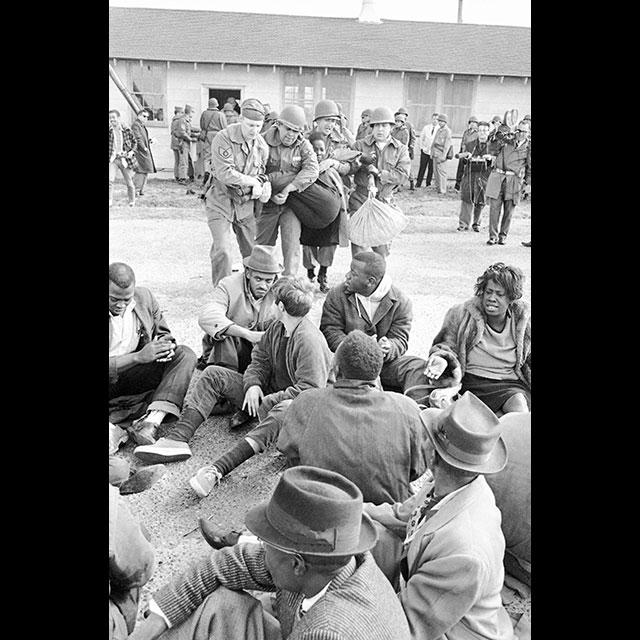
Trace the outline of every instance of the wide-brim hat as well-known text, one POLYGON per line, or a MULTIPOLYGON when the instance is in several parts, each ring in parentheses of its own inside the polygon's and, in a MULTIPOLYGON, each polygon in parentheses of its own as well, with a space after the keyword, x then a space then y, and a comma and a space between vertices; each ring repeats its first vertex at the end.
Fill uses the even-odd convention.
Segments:
POLYGON ((436 117, 438 121, 442 121, 446 123, 448 122, 448 118, 446 114, 440 114, 436 117))
POLYGON ((249 256, 243 259, 243 265, 256 271, 267 273, 280 273, 284 270, 284 266, 279 264, 275 256, 275 247, 263 245, 254 245, 252 252, 249 256))
POLYGON ((362 553, 374 547, 377 541, 377 533, 371 518, 363 512, 363 500, 361 491, 355 484, 340 474, 329 470, 308 466, 298 466, 287 470, 282 474, 270 499, 250 509, 245 516, 245 525, 254 534, 267 543, 281 550, 316 556, 347 556, 362 553))
POLYGON ((507 460, 507 447, 501 435, 502 425, 493 411, 471 392, 467 391, 460 398, 445 409, 428 408, 421 412, 420 417, 436 450, 443 460, 452 466, 462 470, 484 474, 497 473, 505 467, 507 460))

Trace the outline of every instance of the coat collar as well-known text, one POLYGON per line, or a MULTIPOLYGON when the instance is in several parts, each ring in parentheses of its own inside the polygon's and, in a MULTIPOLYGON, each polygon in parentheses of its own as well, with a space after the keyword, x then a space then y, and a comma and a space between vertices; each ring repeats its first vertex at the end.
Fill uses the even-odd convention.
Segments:
MULTIPOLYGON (((374 146, 376 145, 376 141, 372 133, 365 135, 363 140, 367 145, 374 146)), ((391 136, 387 144, 391 144, 397 148, 402 144, 395 138, 391 136)))
POLYGON ((240 144, 247 143, 243 135, 240 123, 234 123, 227 126, 227 134, 231 141, 235 143, 240 144))

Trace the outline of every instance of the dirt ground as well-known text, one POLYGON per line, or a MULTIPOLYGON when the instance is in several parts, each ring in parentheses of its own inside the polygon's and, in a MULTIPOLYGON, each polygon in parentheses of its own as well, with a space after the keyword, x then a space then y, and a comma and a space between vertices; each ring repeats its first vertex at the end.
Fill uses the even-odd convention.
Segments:
MULTIPOLYGON (((520 267, 525 275, 525 299, 531 301, 531 249, 522 246, 520 242, 531 238, 531 200, 521 202, 515 212, 507 245, 488 246, 488 206, 484 209, 481 232, 456 232, 460 201, 451 184, 451 192, 442 197, 431 189, 405 190, 398 195, 398 204, 409 217, 409 225, 393 242, 387 268, 394 282, 412 299, 414 317, 409 346, 409 354, 425 355, 448 307, 471 297, 476 279, 490 263, 500 261, 520 267)), ((197 323, 198 310, 209 301, 211 290, 209 252, 211 241, 201 200, 170 180, 152 179, 134 208, 126 207, 126 192, 123 183, 116 183, 114 206, 109 213, 109 261, 124 261, 135 269, 137 284, 150 288, 159 301, 172 332, 178 342, 189 346, 200 356, 202 333, 197 323)), ((193 457, 186 461, 167 465, 167 474, 148 491, 126 497, 132 511, 150 532, 156 556, 155 574, 143 589, 141 612, 152 593, 209 549, 198 532, 184 536, 196 526, 198 517, 203 516, 224 527, 241 528, 246 510, 269 496, 283 467, 283 458, 275 451, 256 456, 231 473, 207 498, 200 500, 189 487, 188 480, 200 467, 212 461, 245 434, 246 430, 230 432, 227 416, 213 416, 199 428, 191 443, 193 457)), ((340 282, 350 263, 350 249, 339 248, 328 278, 330 287, 340 282)), ((135 470, 141 463, 132 455, 133 445, 129 442, 119 450, 135 470)), ((324 296, 317 291, 311 316, 318 323, 324 296)), ((509 607, 515 611, 530 610, 530 602, 518 598, 509 607)), ((236 247, 236 263, 241 266, 241 256, 236 247)), ((199 376, 197 371, 190 388, 199 376)))

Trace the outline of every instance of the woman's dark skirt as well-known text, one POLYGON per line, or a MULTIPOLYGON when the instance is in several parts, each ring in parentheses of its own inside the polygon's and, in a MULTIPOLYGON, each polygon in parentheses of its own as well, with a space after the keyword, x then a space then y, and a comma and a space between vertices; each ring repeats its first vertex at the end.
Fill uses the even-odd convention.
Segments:
POLYGON ((466 372, 461 381, 462 386, 460 391, 460 395, 469 390, 486 404, 494 413, 501 409, 505 402, 514 395, 521 393, 526 397, 527 405, 531 410, 531 394, 529 388, 520 380, 502 380, 486 378, 474 375, 466 372))

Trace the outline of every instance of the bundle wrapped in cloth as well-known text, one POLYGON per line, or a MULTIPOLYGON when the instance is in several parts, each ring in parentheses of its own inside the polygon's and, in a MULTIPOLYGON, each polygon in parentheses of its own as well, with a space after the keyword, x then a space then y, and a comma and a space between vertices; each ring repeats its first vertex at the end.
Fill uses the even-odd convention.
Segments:
POLYGON ((408 223, 408 217, 396 206, 380 201, 370 192, 369 196, 359 209, 350 217, 349 240, 356 245, 373 247, 386 244, 402 232, 408 223))

